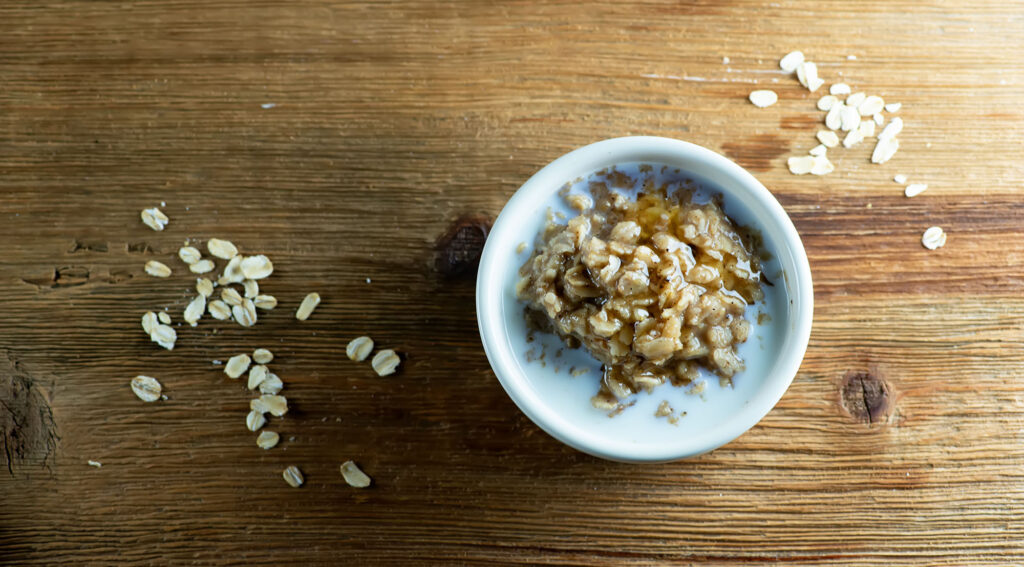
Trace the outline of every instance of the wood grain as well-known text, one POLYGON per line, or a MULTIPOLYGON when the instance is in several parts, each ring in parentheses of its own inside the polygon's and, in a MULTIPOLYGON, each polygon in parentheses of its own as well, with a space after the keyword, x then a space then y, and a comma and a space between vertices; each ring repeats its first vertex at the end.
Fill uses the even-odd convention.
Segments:
POLYGON ((1004 565, 1024 563, 1024 208, 1022 200, 1024 6, 1019 2, 764 2, 663 1, 564 3, 252 1, 10 2, 0 5, 0 426, 0 564, 490 564, 635 565, 675 564, 1004 565), (556 156, 591 141, 627 134, 669 135, 721 150, 752 170, 780 198, 805 240, 815 280, 817 309, 811 343, 800 373, 777 408, 739 440, 702 457, 675 464, 632 466, 599 461, 567 449, 532 425, 507 398, 490 371, 476 332, 472 276, 439 271, 438 241, 465 215, 493 216, 522 181, 556 156), (269 255, 278 269, 264 287, 283 304, 251 330, 207 322, 184 331, 173 353, 152 346, 138 328, 141 312, 167 305, 179 321, 193 279, 170 259, 183 239, 214 236, 269 255), (868 145, 836 154, 837 172, 824 178, 790 176, 784 158, 815 146, 816 98, 777 70, 777 57, 797 47, 819 64, 822 75, 904 103, 900 154, 885 166, 870 165, 868 145), (274 350, 293 410, 277 424, 283 444, 263 453, 243 425, 249 395, 210 362, 260 346, 274 350), (361 333, 405 354, 403 371, 389 380, 343 358, 344 343, 361 333), (886 385, 891 405, 869 421, 841 404, 842 383, 851 374, 886 385), (170 400, 143 406, 127 386, 138 372, 160 376, 170 400), (376 480, 361 492, 345 486, 337 465, 353 458, 376 480), (138 211, 163 201, 172 224, 154 233, 138 222, 138 211), (935 223, 949 232, 947 247, 929 253, 918 244, 922 230, 935 223), (311 320, 298 324, 292 312, 309 290, 325 298, 311 320), (759 110, 744 100, 754 85, 776 89, 780 104, 759 110), (929 184, 928 192, 909 201, 891 180, 896 172, 929 184), (166 259, 178 272, 166 282, 143 275, 148 258, 166 259), (288 463, 303 467, 308 484, 295 491, 279 477, 288 463))

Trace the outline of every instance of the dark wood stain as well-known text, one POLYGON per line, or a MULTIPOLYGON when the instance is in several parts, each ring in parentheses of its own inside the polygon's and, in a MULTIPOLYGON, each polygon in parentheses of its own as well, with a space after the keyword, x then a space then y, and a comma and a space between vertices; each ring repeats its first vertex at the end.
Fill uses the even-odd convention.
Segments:
POLYGON ((770 171, 773 167, 773 160, 789 152, 789 140, 773 134, 759 134, 733 142, 722 143, 722 150, 724 154, 731 158, 744 168, 757 172, 770 171))

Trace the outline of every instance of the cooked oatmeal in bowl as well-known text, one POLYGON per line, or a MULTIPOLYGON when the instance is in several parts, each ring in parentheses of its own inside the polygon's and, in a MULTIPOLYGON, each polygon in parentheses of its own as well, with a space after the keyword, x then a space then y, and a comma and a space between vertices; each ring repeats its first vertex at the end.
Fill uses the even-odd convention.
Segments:
POLYGON ((592 173, 581 182, 584 192, 571 192, 573 184, 566 184, 560 193, 577 215, 563 223, 553 216, 545 225, 532 255, 522 266, 516 292, 527 308, 525 315, 537 328, 558 334, 571 347, 582 346, 602 364, 600 390, 590 399, 595 408, 617 412, 637 391, 651 392, 666 381, 677 386, 689 385, 699 379, 701 367, 715 373, 726 385, 745 365, 735 349, 749 338, 752 323, 745 317, 746 309, 764 300, 756 238, 729 219, 720 206, 721 196, 699 198, 694 182, 676 169, 645 164, 621 164, 592 173))
POLYGON ((706 452, 739 436, 771 410, 795 376, 809 338, 813 304, 809 266, 800 239, 782 207, 756 179, 728 159, 699 146, 665 138, 637 137, 606 140, 572 151, 540 170, 511 197, 489 233, 478 271, 476 301, 481 340, 496 377, 517 406, 547 433, 579 450, 607 459, 636 462, 673 460, 706 452))

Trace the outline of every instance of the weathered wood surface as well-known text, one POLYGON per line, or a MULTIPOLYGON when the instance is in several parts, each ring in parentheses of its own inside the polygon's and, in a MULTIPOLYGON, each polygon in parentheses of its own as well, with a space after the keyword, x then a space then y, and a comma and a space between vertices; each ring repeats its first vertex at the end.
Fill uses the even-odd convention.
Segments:
POLYGON ((1019 2, 798 2, 398 3, 264 2, 11 2, 0 4, 0 425, 0 563, 359 564, 428 563, 638 565, 674 563, 1011 564, 1024 563, 1024 205, 1022 199, 1024 5, 1019 2), (494 215, 520 182, 556 156, 590 141, 627 134, 669 135, 719 149, 755 172, 789 210, 808 248, 816 285, 815 329, 803 368, 776 410, 742 438, 700 459, 657 466, 616 465, 578 454, 540 432, 513 405, 492 376, 476 335, 472 276, 442 277, 435 255, 436 241, 464 214, 494 215), (179 322, 191 282, 172 255, 183 239, 214 236, 272 256, 278 271, 264 286, 283 303, 251 330, 205 321, 167 353, 147 341, 137 323, 143 311, 168 305, 179 322), (794 177, 785 171, 784 158, 814 146, 815 98, 776 70, 777 58, 795 47, 820 64, 821 74, 903 103, 902 151, 884 167, 868 164, 869 146, 835 154, 839 171, 827 177, 794 177), (273 349, 294 410, 275 425, 285 440, 273 451, 261 452, 243 423, 249 395, 210 362, 260 345, 273 349), (364 332, 407 355, 401 375, 383 380, 343 357, 345 341, 364 332), (143 406, 127 383, 138 372, 160 377, 170 400, 143 406), (351 457, 376 479, 374 488, 360 492, 344 485, 337 466, 351 457), (137 221, 139 210, 163 201, 172 220, 166 232, 154 233, 137 221), (298 324, 291 315, 304 293, 316 290, 325 300, 309 322, 298 324), (763 111, 744 102, 754 84, 777 89, 782 101, 763 111), (949 244, 934 253, 920 247, 920 233, 934 223, 947 228, 949 244), (890 178, 897 172, 930 185, 927 193, 908 201, 890 178), (166 282, 142 274, 148 258, 164 259, 178 272, 166 282), (308 475, 302 490, 285 486, 279 470, 294 462, 308 475), (886 388, 891 406, 863 408, 870 388, 886 388), (853 383, 844 408, 841 384, 853 383))

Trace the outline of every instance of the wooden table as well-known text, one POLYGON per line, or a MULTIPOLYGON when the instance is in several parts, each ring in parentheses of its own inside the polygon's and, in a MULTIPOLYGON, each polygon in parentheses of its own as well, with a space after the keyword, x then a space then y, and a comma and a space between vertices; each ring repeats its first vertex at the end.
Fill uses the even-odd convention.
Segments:
POLYGON ((715 563, 1002 565, 1024 563, 1024 220, 1023 5, 1019 2, 862 2, 334 3, 322 0, 279 2, 41 2, 10 0, 0 7, 0 329, 0 564, 519 564, 644 565, 715 563), (805 241, 815 278, 817 311, 808 356, 787 395, 760 424, 734 442, 701 458, 650 467, 615 464, 579 454, 539 431, 508 399, 489 369, 476 332, 472 262, 488 220, 526 177, 565 151, 601 139, 635 133, 680 138, 722 151, 755 173, 786 207, 805 241), (251 329, 204 319, 198 328, 180 327, 177 348, 167 352, 149 341, 138 324, 143 311, 167 307, 179 324, 194 278, 173 255, 184 240, 217 236, 271 257, 277 269, 263 287, 282 303, 251 329), (825 177, 790 175, 784 160, 812 148, 820 117, 813 95, 777 69, 778 57, 797 47, 818 63, 822 76, 903 103, 902 149, 887 165, 869 164, 870 144, 830 151, 838 171, 825 177), (280 447, 262 452, 244 425, 250 394, 211 363, 257 347, 271 348, 293 410, 272 424, 284 437, 280 447), (384 379, 344 357, 345 342, 363 333, 405 355, 400 375, 384 379), (157 376, 168 400, 144 405, 128 387, 136 374, 157 376), (353 458, 375 479, 370 490, 348 488, 337 468, 353 458), (141 224, 139 210, 162 204, 172 221, 162 233, 141 224), (931 224, 946 228, 949 243, 935 252, 920 246, 921 233, 931 224), (781 102, 760 110, 744 99, 752 88, 775 88, 781 102), (304 324, 292 317, 300 298, 312 290, 324 299, 304 324), (891 178, 901 172, 930 188, 909 200, 891 178), (162 259, 176 271, 166 281, 143 274, 146 260, 162 259), (279 474, 290 463, 306 472, 305 487, 290 489, 279 474))

